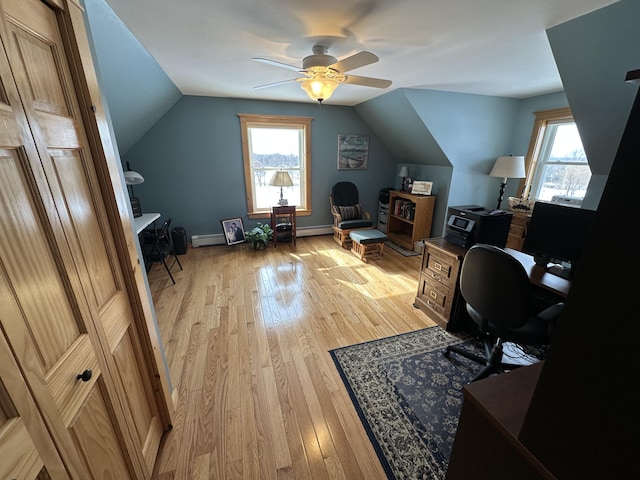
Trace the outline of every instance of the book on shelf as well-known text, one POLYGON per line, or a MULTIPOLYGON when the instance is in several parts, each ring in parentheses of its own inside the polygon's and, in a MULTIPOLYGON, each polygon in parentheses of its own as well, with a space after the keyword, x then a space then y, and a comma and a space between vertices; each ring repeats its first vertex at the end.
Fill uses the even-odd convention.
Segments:
POLYGON ((403 218, 407 219, 412 220, 414 219, 416 206, 413 202, 406 200, 397 199, 394 205, 394 215, 403 218))

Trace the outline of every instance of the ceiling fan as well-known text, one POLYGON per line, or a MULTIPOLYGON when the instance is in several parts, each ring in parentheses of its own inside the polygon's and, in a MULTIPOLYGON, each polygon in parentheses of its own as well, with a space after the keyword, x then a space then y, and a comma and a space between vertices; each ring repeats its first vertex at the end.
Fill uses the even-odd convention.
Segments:
POLYGON ((302 88, 312 100, 322 103, 330 97, 339 84, 344 83, 379 88, 388 88, 392 82, 388 80, 346 74, 350 71, 379 61, 377 56, 367 51, 363 51, 350 56, 339 61, 334 57, 328 54, 328 47, 321 45, 315 45, 312 49, 313 54, 303 58, 302 67, 296 66, 264 58, 253 58, 256 60, 268 64, 296 71, 305 76, 255 87, 254 89, 266 88, 291 82, 299 82, 302 88))

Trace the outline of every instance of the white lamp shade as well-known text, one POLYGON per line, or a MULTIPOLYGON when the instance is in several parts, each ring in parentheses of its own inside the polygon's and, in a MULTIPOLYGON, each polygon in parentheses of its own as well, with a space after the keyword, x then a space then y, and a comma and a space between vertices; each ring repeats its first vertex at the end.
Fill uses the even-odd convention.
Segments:
POLYGON ((125 183, 128 185, 135 185, 140 184, 144 182, 144 180, 143 176, 139 173, 135 171, 129 170, 128 170, 124 172, 125 183))
POLYGON ((510 178, 526 178, 524 159, 524 156, 502 156, 497 158, 489 175, 493 177, 510 178))
POLYGON ((399 175, 401 177, 408 177, 409 175, 409 171, 407 166, 402 166, 400 170, 399 175))
POLYGON ((282 187, 287 186, 293 186, 293 182, 288 172, 284 171, 277 171, 271 179, 270 184, 272 186, 278 186, 282 187))

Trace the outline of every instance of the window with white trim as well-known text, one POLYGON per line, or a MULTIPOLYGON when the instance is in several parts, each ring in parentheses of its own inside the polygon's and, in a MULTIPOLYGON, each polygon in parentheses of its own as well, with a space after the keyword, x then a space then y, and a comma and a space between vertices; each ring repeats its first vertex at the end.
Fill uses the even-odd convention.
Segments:
POLYGON ((581 204, 591 177, 591 173, 576 124, 569 108, 563 108, 537 112, 530 145, 526 160, 527 177, 523 183, 523 197, 533 200, 539 200, 576 205, 581 204))
POLYGON ((249 218, 264 217, 279 200, 281 191, 288 204, 296 206, 296 213, 300 215, 309 214, 311 210, 310 172, 311 168, 311 117, 291 117, 260 115, 239 114, 241 124, 246 192, 249 218), (292 187, 277 187, 269 185, 273 175, 280 170, 288 172, 293 182, 292 187))

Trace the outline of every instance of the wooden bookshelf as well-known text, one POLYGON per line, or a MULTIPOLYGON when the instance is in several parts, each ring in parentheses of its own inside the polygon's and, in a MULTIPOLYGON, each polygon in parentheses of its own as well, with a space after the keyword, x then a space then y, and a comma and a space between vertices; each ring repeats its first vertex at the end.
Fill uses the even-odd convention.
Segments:
POLYGON ((398 191, 391 191, 389 199, 389 208, 387 236, 393 241, 406 249, 413 250, 416 242, 426 238, 430 237, 433 213, 435 202, 435 196, 415 195, 406 192, 398 191))

